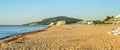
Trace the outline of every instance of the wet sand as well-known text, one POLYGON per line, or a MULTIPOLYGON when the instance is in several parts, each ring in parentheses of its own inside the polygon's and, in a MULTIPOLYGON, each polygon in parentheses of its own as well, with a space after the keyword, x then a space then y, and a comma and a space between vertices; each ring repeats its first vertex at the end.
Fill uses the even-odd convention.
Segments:
POLYGON ((119 26, 111 26, 113 25, 109 26, 102 25, 100 26, 101 25, 97 26, 92 26, 88 25, 84 26, 80 26, 72 25, 73 26, 69 25, 67 25, 63 27, 57 27, 49 28, 41 32, 37 32, 30 34, 26 34, 28 35, 23 36, 12 41, 8 41, 4 42, 1 44, 0 45, 0 50, 15 50, 13 49, 18 50, 120 50, 120 36, 110 35, 106 33, 110 31, 114 28, 116 29, 119 26))

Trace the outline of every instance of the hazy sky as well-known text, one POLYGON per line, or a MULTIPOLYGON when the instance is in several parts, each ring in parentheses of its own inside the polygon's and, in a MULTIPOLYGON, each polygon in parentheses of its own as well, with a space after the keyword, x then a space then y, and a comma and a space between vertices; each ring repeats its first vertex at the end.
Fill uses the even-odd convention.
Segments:
POLYGON ((0 24, 22 24, 30 22, 42 20, 42 19, 51 17, 60 16, 65 16, 77 18, 82 19, 90 19, 94 20, 99 19, 103 19, 106 17, 104 16, 111 15, 109 16, 113 15, 117 15, 120 14, 120 0, 0 0, 0 24))

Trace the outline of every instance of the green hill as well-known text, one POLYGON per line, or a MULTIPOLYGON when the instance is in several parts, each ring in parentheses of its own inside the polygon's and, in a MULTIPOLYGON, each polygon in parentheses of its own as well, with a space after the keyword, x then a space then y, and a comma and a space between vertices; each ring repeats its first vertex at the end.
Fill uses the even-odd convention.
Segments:
POLYGON ((43 19, 42 21, 34 22, 28 23, 23 25, 47 25, 51 23, 52 22, 58 23, 56 22, 60 21, 65 21, 67 23, 65 24, 70 24, 75 23, 83 20, 81 19, 69 18, 70 17, 62 16, 58 16, 56 17, 43 19))

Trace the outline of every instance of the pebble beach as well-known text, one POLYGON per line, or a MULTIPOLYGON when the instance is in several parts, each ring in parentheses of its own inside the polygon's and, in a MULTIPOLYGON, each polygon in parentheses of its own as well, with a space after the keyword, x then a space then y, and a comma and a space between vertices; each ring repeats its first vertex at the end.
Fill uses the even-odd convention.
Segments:
POLYGON ((64 25, 66 26, 58 27, 53 27, 45 29, 45 30, 32 33, 24 35, 25 36, 18 36, 20 37, 13 40, 12 39, 8 41, 1 42, 0 45, 0 50, 120 50, 120 36, 118 36, 107 34, 107 32, 110 32, 113 28, 115 29, 119 26, 112 26, 114 25, 109 26, 103 25, 93 26, 87 25, 83 26, 85 25, 82 26, 74 25, 64 25))

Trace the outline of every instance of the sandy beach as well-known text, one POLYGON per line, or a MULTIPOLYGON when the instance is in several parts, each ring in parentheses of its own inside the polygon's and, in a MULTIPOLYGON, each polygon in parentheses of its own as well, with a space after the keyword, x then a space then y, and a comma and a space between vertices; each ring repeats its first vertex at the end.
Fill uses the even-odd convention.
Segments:
POLYGON ((94 26, 87 25, 85 26, 79 26, 71 25, 67 25, 63 27, 55 27, 49 28, 43 31, 37 32, 30 34, 28 34, 12 41, 4 42, 0 44, 0 50, 120 50, 120 36, 117 36, 108 34, 106 33, 110 31, 114 28, 115 29, 119 26, 111 26, 113 25, 109 26, 104 25, 94 26))

